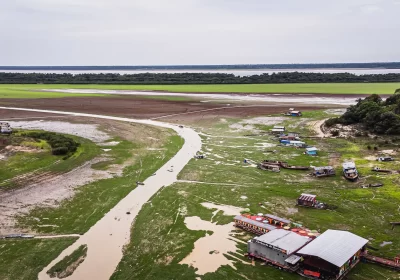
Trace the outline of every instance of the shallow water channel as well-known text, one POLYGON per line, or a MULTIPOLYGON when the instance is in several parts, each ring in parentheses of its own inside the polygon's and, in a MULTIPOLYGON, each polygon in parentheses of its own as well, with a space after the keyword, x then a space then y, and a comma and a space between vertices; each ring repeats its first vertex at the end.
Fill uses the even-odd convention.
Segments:
POLYGON ((46 273, 49 269, 66 256, 70 254, 83 244, 87 244, 88 248, 87 256, 85 260, 75 271, 71 276, 63 279, 74 279, 78 280, 87 279, 105 280, 110 278, 123 256, 122 247, 129 243, 131 226, 135 218, 142 207, 154 194, 164 186, 172 185, 177 179, 178 174, 201 147, 201 139, 195 131, 189 128, 179 128, 178 126, 160 122, 148 120, 137 120, 133 119, 91 114, 31 109, 20 108, 0 107, 2 109, 29 111, 86 117, 106 119, 128 122, 132 122, 168 128, 175 130, 185 141, 184 145, 178 153, 156 172, 156 175, 150 177, 144 181, 144 185, 139 186, 131 192, 123 199, 100 220, 73 244, 65 250, 45 268, 38 275, 39 280, 51 279, 46 273), (171 170, 171 166, 173 166, 172 172, 167 170, 171 170), (129 216, 126 212, 130 212, 129 216))

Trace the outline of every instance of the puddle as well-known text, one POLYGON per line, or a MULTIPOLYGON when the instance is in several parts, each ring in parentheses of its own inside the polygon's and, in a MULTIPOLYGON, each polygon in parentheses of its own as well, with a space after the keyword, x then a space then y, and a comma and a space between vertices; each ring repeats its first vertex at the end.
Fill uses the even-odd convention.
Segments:
MULTIPOLYGON (((235 229, 233 222, 225 225, 217 225, 211 221, 205 221, 197 217, 185 217, 185 223, 188 229, 193 230, 204 230, 209 231, 206 236, 199 239, 195 242, 193 251, 178 264, 186 264, 197 269, 196 273, 199 275, 204 275, 205 273, 214 272, 221 266, 225 265, 229 265, 234 268, 233 262, 225 257, 224 254, 228 254, 228 252, 236 252, 237 248, 236 243, 230 235, 231 231, 235 229)), ((213 213, 213 218, 220 210, 225 215, 233 216, 241 214, 239 213, 245 209, 229 205, 220 205, 208 202, 205 202, 200 205, 209 209, 216 209, 213 213)))
POLYGON ((229 252, 236 252, 237 250, 236 241, 229 239, 231 231, 235 229, 233 222, 226 225, 217 225, 211 222, 202 220, 198 217, 185 217, 185 223, 188 229, 193 230, 204 230, 211 231, 206 236, 199 239, 195 242, 193 251, 178 264, 186 264, 197 269, 196 274, 201 275, 208 273, 217 271, 220 266, 228 265, 235 269, 234 265, 234 261, 228 259, 223 255, 229 252))

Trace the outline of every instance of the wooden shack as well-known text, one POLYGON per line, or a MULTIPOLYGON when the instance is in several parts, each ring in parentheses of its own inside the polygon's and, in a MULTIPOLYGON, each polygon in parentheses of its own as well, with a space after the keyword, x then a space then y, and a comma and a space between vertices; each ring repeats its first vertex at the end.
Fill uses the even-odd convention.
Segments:
POLYGON ((316 195, 309 194, 303 193, 297 200, 297 205, 301 206, 314 207, 317 201, 316 200, 316 195))

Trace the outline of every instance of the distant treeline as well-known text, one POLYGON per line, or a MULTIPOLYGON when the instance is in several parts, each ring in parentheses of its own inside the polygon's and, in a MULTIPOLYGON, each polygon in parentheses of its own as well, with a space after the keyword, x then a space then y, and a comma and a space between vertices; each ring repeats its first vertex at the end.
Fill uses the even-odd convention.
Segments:
POLYGON ((400 69, 400 62, 371 62, 369 63, 339 63, 299 64, 244 64, 222 65, 159 65, 137 66, 0 66, 0 70, 24 70, 65 71, 106 70, 182 70, 244 70, 267 69, 345 69, 354 69, 358 68, 363 69, 377 68, 390 69, 400 69))
POLYGON ((387 82, 400 82, 400 73, 356 75, 348 73, 311 73, 294 72, 290 73, 279 73, 245 76, 236 76, 232 74, 214 73, 175 73, 171 74, 163 73, 119 74, 66 74, 18 73, 0 73, 0 84, 36 84, 40 83, 47 84, 263 84, 286 83, 353 83, 368 82, 372 83, 387 82))

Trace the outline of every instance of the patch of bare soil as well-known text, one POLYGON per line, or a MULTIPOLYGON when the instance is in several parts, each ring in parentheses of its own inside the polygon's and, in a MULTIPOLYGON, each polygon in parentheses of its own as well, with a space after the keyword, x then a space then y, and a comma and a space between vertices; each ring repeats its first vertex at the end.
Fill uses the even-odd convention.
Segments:
MULTIPOLYGON (((285 112, 291 105, 287 103, 272 102, 260 104, 260 102, 238 102, 231 106, 227 102, 217 103, 208 103, 197 101, 172 101, 143 98, 136 96, 125 96, 111 95, 107 97, 71 97, 59 98, 25 99, 12 99, 2 100, 2 105, 4 106, 54 110, 107 115, 146 119, 168 116, 170 116, 161 120, 171 122, 183 122, 188 123, 201 120, 212 120, 214 123, 214 118, 229 117, 247 118, 250 117, 281 113, 285 112)), ((339 105, 310 105, 296 104, 296 108, 303 111, 319 109, 337 108, 339 105)), ((17 111, 15 113, 5 112, 9 118, 27 117, 31 116, 17 111)), ((32 113, 33 116, 43 116, 43 113, 32 113)), ((283 100, 291 97, 287 95, 283 95, 283 100)), ((3 117, 2 112, 8 110, 2 110, 0 113, 3 117)))
POLYGON ((323 132, 322 127, 323 125, 327 119, 323 119, 325 120, 314 121, 309 123, 309 124, 313 129, 314 130, 317 137, 323 138, 327 136, 329 136, 330 135, 323 132))
POLYGON ((56 207, 63 200, 72 197, 76 189, 82 186, 98 180, 110 178, 121 175, 123 166, 115 166, 110 170, 105 171, 92 169, 90 165, 105 160, 102 158, 98 158, 87 162, 81 166, 67 173, 59 175, 50 173, 40 174, 41 178, 37 178, 36 173, 28 174, 24 175, 24 177, 18 178, 23 185, 19 188, 11 191, 0 191, 0 235, 5 235, 17 232, 27 232, 29 231, 15 228, 16 222, 16 216, 27 213, 34 208, 39 206, 52 207, 56 207), (35 179, 33 183, 30 182, 29 178, 35 179))
POLYGON ((329 166, 334 166, 332 167, 339 166, 340 164, 340 157, 341 157, 340 153, 331 153, 329 156, 329 166))

